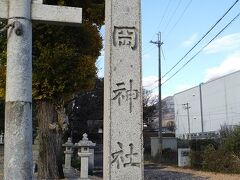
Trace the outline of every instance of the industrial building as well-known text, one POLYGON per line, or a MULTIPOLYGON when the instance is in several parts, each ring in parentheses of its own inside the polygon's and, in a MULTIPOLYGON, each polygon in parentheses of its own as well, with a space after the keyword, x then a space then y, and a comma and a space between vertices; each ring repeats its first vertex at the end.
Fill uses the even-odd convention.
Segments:
POLYGON ((220 129, 224 125, 231 126, 240 125, 240 71, 235 72, 201 84, 192 88, 176 94, 174 96, 174 101, 176 132, 176 136, 180 138, 201 138, 214 136, 218 134, 220 129))

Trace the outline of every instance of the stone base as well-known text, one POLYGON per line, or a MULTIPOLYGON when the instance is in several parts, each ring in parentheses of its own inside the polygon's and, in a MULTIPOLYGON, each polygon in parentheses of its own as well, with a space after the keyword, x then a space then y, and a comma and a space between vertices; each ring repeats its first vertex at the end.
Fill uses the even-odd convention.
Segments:
POLYGON ((65 173, 69 174, 76 173, 76 170, 74 168, 68 169, 63 166, 64 175, 65 173))

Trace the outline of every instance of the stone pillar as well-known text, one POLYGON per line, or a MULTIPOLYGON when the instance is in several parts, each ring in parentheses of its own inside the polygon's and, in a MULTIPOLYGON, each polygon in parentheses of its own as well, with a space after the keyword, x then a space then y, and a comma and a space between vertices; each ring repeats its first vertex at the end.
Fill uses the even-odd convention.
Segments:
POLYGON ((7 180, 13 179, 24 180, 32 180, 32 33, 31 10, 31 0, 8 0, 8 24, 14 23, 14 27, 8 29, 7 61, 6 87, 5 125, 4 165, 4 179, 7 180))
POLYGON ((92 172, 94 169, 94 149, 89 149, 89 151, 91 154, 91 156, 89 158, 89 172, 92 172))
POLYGON ((4 133, 1 133, 0 136, 0 144, 4 144, 4 133))
POLYGON ((141 15, 140 0, 108 0, 106 3, 106 18, 105 63, 104 90, 104 175, 103 180, 140 180, 144 178, 143 173, 143 139, 142 135, 143 131, 142 112, 142 95, 141 72, 141 15))
POLYGON ((89 148, 87 147, 81 147, 81 152, 78 153, 78 154, 81 159, 80 175, 80 179, 83 180, 87 180, 88 178, 88 166, 89 158, 91 154, 89 151, 89 148))
POLYGON ((64 144, 62 145, 66 147, 66 150, 64 151, 65 155, 65 166, 64 166, 67 171, 70 171, 71 169, 71 159, 73 152, 72 147, 73 149, 73 143, 71 142, 71 138, 68 138, 68 141, 64 144))
POLYGON ((86 132, 84 135, 83 133, 83 138, 79 142, 75 144, 75 147, 79 147, 81 149, 77 150, 79 151, 78 154, 80 156, 81 160, 81 165, 80 170, 81 168, 80 175, 80 179, 87 180, 88 178, 88 170, 89 162, 89 158, 91 155, 89 148, 90 147, 92 147, 96 145, 96 144, 91 141, 88 140, 86 132))

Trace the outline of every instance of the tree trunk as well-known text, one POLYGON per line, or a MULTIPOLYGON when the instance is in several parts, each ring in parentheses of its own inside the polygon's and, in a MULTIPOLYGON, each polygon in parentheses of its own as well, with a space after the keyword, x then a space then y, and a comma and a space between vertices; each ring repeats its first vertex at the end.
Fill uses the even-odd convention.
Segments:
POLYGON ((45 101, 39 101, 37 104, 37 109, 38 111, 37 116, 39 128, 39 149, 38 170, 38 178, 39 180, 46 179, 54 179, 59 180, 57 179, 63 178, 62 164, 61 159, 62 161, 61 153, 62 135, 62 131, 57 131, 57 128, 54 129, 49 127, 53 124, 58 122, 57 121, 57 113, 54 106, 51 102, 45 101))

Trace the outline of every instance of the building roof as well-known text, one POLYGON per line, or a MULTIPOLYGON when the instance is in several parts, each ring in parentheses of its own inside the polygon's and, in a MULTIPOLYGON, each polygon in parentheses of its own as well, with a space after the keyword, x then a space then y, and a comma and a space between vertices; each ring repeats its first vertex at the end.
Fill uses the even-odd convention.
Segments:
POLYGON ((240 70, 234 72, 218 77, 217 77, 208 81, 203 83, 203 82, 198 85, 195 86, 180 92, 174 94, 174 96, 178 94, 182 93, 195 88, 201 85, 210 83, 211 82, 221 79, 234 74, 239 73, 240 73, 240 70))

